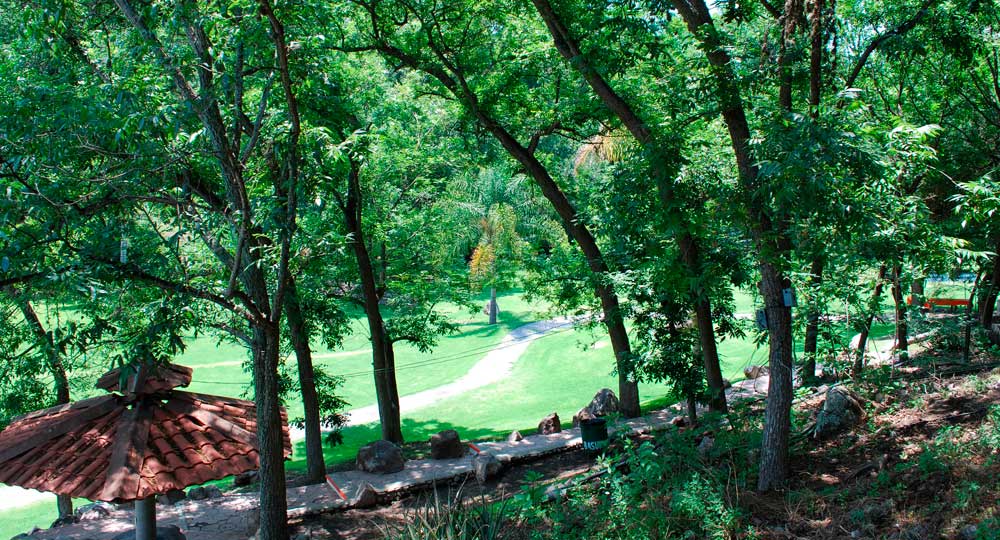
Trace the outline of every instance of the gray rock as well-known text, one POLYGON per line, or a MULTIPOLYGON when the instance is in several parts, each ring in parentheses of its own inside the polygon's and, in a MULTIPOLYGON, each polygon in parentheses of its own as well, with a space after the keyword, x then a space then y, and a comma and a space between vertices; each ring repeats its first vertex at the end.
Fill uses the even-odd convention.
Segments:
POLYGON ((538 426, 538 433, 544 435, 561 432, 561 422, 557 413, 554 412, 542 419, 538 426))
POLYGON ((899 535, 900 540, 929 540, 933 537, 931 528, 925 524, 919 523, 906 528, 899 535))
POLYGON ((233 477, 233 487, 245 487, 257 482, 259 476, 258 471, 246 471, 248 472, 241 473, 233 477))
POLYGON ((977 540, 978 536, 978 525, 967 525, 958 532, 956 536, 956 540, 977 540))
MULTIPOLYGON (((175 525, 168 525, 164 526, 156 526, 156 540, 186 540, 186 536, 182 534, 180 528, 175 525)), ((133 540, 135 537, 135 533, 134 528, 112 537, 112 540, 133 540)))
POLYGON ((201 500, 219 498, 223 496, 223 494, 217 486, 211 485, 206 485, 193 488, 188 491, 187 498, 193 500, 201 500))
POLYGON ((590 413, 597 417, 601 417, 620 412, 620 401, 611 389, 604 388, 597 393, 587 407, 590 413))
POLYGON ((514 443, 522 441, 524 437, 520 432, 515 430, 516 431, 511 432, 507 439, 507 443, 514 443))
POLYGON ((584 407, 573 416, 572 423, 573 427, 579 427, 582 421, 592 420, 598 417, 587 407, 584 407))
POLYGON ((711 452, 714 447, 714 440, 712 437, 705 435, 702 439, 697 448, 698 453, 703 457, 707 456, 711 452))
POLYGON ((473 458, 473 466, 476 478, 480 483, 484 483, 498 475, 502 469, 502 464, 492 453, 486 452, 481 452, 473 458))
POLYGON ((405 466, 405 459, 400 448, 388 440, 379 440, 362 447, 357 454, 356 465, 359 470, 375 474, 387 474, 401 471, 405 466))
POLYGON ((356 498, 353 502, 352 507, 360 509, 365 509, 375 507, 378 503, 379 497, 377 492, 371 484, 365 482, 360 489, 356 498))
POLYGON ((157 502, 166 505, 174 505, 185 499, 187 495, 183 490, 175 489, 162 494, 157 495, 157 502))
POLYGON ((467 448, 462 442, 456 430, 446 430, 435 434, 430 437, 431 458, 436 460, 460 458, 467 453, 467 448))
POLYGON ((109 516, 115 508, 110 503, 100 502, 95 502, 78 507, 74 513, 75 518, 79 521, 89 521, 103 519, 109 516))
POLYGON ((752 365, 744 368, 744 374, 746 379, 752 380, 757 378, 768 373, 768 367, 759 365, 752 365))
POLYGON ((824 438, 853 426, 863 418, 864 412, 860 399, 857 395, 843 387, 834 387, 827 392, 821 409, 817 416, 814 434, 815 438, 824 438))

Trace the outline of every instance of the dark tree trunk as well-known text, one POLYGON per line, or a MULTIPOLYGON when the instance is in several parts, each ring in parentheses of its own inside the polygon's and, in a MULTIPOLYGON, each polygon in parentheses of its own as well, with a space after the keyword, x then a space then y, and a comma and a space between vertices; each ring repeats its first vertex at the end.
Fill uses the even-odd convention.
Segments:
MULTIPOLYGON (((541 162, 535 157, 533 149, 523 145, 481 106, 478 96, 474 93, 461 71, 445 62, 445 67, 430 66, 418 58, 386 43, 380 51, 395 58, 410 67, 425 72, 439 81, 463 103, 467 110, 485 130, 489 132, 513 159, 519 163, 527 176, 531 177, 558 216, 569 237, 576 242, 587 261, 588 266, 598 283, 595 288, 595 293, 602 305, 603 322, 607 328, 615 356, 619 379, 619 396, 623 414, 628 417, 637 417, 640 413, 637 382, 633 379, 632 354, 618 298, 612 287, 605 283, 609 269, 595 238, 572 204, 541 162)), ((444 51, 434 50, 444 56, 444 51)))
POLYGON ((362 286, 363 302, 370 330, 373 355, 373 371, 383 439, 399 444, 403 443, 399 397, 395 373, 393 344, 386 332, 384 321, 380 309, 380 298, 377 288, 375 270, 365 240, 362 217, 363 213, 358 165, 352 162, 348 183, 347 201, 343 209, 347 228, 351 235, 351 245, 354 252, 362 286))
POLYGON ((859 339, 855 353, 853 372, 855 376, 859 375, 863 369, 867 343, 874 318, 881 308, 881 297, 884 283, 887 273, 887 266, 883 263, 879 269, 877 278, 867 311, 864 315, 865 320, 859 335, 859 339))
MULTIPOLYGON (((622 121, 626 128, 640 144, 651 147, 654 143, 652 133, 630 104, 616 92, 604 78, 594 68, 580 49, 577 41, 572 35, 548 0, 533 0, 536 9, 545 22, 556 48, 567 61, 580 72, 591 88, 609 110, 622 121)), ((715 339, 714 322, 710 300, 700 291, 692 290, 692 299, 695 304, 696 318, 708 385, 712 396, 709 403, 711 410, 725 412, 727 408, 725 395, 715 339)), ((652 148, 653 161, 652 168, 661 201, 665 208, 676 207, 670 178, 666 169, 663 154, 652 148)), ((686 232, 676 235, 683 263, 692 276, 698 276, 702 270, 698 242, 691 234, 686 232)), ((689 223, 685 216, 679 216, 684 227, 689 223)), ((675 214, 679 214, 678 210, 670 210, 675 214)))
MULTIPOLYGON (((727 404, 724 381, 722 375, 715 336, 713 317, 711 303, 707 296, 696 291, 692 291, 692 295, 695 300, 695 322, 699 332, 699 343, 708 386, 710 394, 709 405, 710 411, 727 413, 727 404)), ((679 242, 690 271, 700 267, 698 247, 692 236, 686 234, 681 237, 679 242)))
MULTIPOLYGON (((992 270, 985 293, 982 297, 982 302, 979 308, 980 323, 983 327, 988 329, 991 327, 994 316, 998 294, 1000 291, 1000 255, 994 257, 992 270)), ((996 249, 1000 249, 999 244, 996 249)))
MULTIPOLYGON (((57 348, 53 341, 53 337, 45 328, 29 300, 20 297, 20 292, 10 288, 9 292, 19 306, 23 316, 37 339, 43 344, 46 354, 46 363, 49 373, 53 378, 53 389, 55 396, 55 405, 70 404, 70 391, 66 372, 57 348)), ((73 508, 72 497, 65 495, 57 495, 57 508, 59 518, 65 518, 73 515, 73 508)))
POLYGON ((296 355, 298 375, 304 412, 305 434, 305 449, 307 465, 306 474, 306 481, 313 484, 324 482, 326 470, 323 453, 320 412, 310 345, 309 340, 310 335, 305 317, 302 312, 297 287, 294 281, 290 279, 284 301, 291 342, 296 355))
POLYGON ((911 293, 911 305, 919 309, 923 306, 926 301, 925 292, 925 276, 914 276, 910 289, 911 293))
POLYGON ((761 278, 760 288, 768 321, 770 382, 768 392, 758 485, 758 490, 765 491, 784 487, 788 476, 788 443, 790 432, 790 412, 793 390, 791 309, 784 306, 783 290, 790 282, 775 265, 791 251, 791 245, 782 223, 775 223, 757 198, 759 173, 751 148, 751 132, 730 57, 715 28, 710 9, 704 0, 673 0, 673 4, 684 20, 691 34, 700 40, 712 70, 722 117, 727 127, 735 157, 744 206, 750 219, 748 223, 756 247, 761 278))
POLYGON ((822 282, 824 267, 824 263, 822 257, 818 257, 813 260, 810 270, 809 288, 813 299, 809 306, 804 339, 804 349, 803 353, 804 361, 802 369, 802 379, 807 382, 815 380, 818 346, 819 324, 821 314, 818 306, 815 301, 815 297, 822 282))
POLYGON ((691 426, 696 425, 698 420, 697 407, 697 400, 693 394, 688 394, 686 400, 687 408, 687 412, 691 426))
POLYGON ((497 323, 498 310, 497 297, 497 292, 495 287, 491 287, 490 290, 489 313, 489 325, 496 325, 497 323))
POLYGON ((908 351, 908 316, 906 303, 903 297, 901 277, 902 269, 900 264, 896 263, 893 268, 891 292, 893 297, 895 312, 895 349, 904 352, 908 351))
POLYGON ((287 506, 284 463, 283 423, 281 418, 277 367, 279 362, 279 331, 277 326, 267 327, 259 325, 252 328, 254 399, 256 405, 258 449, 260 462, 259 473, 261 479, 258 539, 264 540, 287 540, 287 506))
POLYGON ((783 487, 786 483, 789 470, 788 447, 791 425, 791 408, 793 396, 792 333, 791 309, 785 306, 783 289, 790 286, 790 282, 771 264, 762 262, 760 289, 766 310, 769 339, 769 382, 762 440, 760 474, 758 481, 758 490, 767 491, 783 487))

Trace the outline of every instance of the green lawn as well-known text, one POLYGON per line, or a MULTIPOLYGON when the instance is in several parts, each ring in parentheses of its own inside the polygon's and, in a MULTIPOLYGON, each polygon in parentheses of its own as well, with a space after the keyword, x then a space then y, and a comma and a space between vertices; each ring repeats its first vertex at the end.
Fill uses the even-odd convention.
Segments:
MULTIPOLYGON (((581 329, 555 332, 534 341, 514 367, 511 378, 411 413, 403 420, 403 433, 408 441, 420 441, 443 429, 457 429, 465 439, 504 437, 513 429, 532 430, 540 418, 556 410, 565 423, 604 386, 617 390, 617 378, 612 375, 613 355, 607 336, 581 329)), ((456 319, 463 322, 459 333, 443 339, 432 354, 423 354, 403 345, 397 352, 400 392, 404 395, 445 384, 458 378, 513 328, 540 318, 537 310, 523 301, 518 293, 501 297, 501 323, 493 328, 485 324, 485 315, 455 310, 456 319), (437 362, 427 367, 406 369, 406 365, 431 359, 437 362)), ((242 369, 245 353, 241 348, 204 337, 194 340, 178 362, 195 368, 193 391, 235 396, 243 394, 248 375, 242 369)), ((342 351, 317 351, 317 362, 333 373, 354 374, 346 378, 343 392, 354 408, 374 404, 366 329, 360 319, 342 351)), ((0 524, 0 540, 37 526, 47 527, 55 518, 55 504, 44 501, 4 512, 0 524)), ((726 339, 719 346, 725 376, 735 381, 742 378, 742 369, 749 364, 766 362, 766 349, 757 349, 749 339, 739 340, 726 339)), ((328 464, 351 462, 359 447, 380 437, 377 425, 347 427, 344 433, 345 445, 326 449, 328 464)), ((665 386, 642 384, 639 391, 644 405, 664 403, 665 386)), ((287 469, 294 471, 304 469, 304 450, 300 442, 287 469)), ((891 333, 892 325, 884 324, 872 329, 876 337, 891 333)), ((301 405, 291 402, 288 406, 291 418, 301 414, 301 405)), ((227 488, 227 480, 219 483, 227 488)))
MULTIPOLYGON (((460 324, 459 332, 441 339, 433 351, 424 354, 406 343, 396 343, 395 348, 400 395, 407 395, 452 382, 461 376, 503 338, 511 329, 540 319, 538 308, 525 303, 518 292, 499 296, 498 302, 501 308, 497 325, 487 325, 487 316, 480 313, 473 314, 453 306, 444 306, 460 324), (416 365, 433 360, 432 368, 416 365)), ((246 350, 229 343, 218 344, 213 338, 204 337, 192 341, 183 355, 177 358, 175 362, 194 368, 192 391, 210 394, 242 397, 250 378, 243 366, 247 357, 246 350)), ((314 363, 332 374, 346 376, 339 393, 354 408, 369 406, 376 402, 371 372, 372 364, 367 325, 360 315, 352 321, 352 331, 339 351, 331 351, 316 345, 314 363)), ((290 418, 302 417, 301 403, 288 401, 287 407, 290 418)), ((294 355, 286 360, 294 365, 294 355)), ((480 304, 486 301, 483 295, 480 304)))

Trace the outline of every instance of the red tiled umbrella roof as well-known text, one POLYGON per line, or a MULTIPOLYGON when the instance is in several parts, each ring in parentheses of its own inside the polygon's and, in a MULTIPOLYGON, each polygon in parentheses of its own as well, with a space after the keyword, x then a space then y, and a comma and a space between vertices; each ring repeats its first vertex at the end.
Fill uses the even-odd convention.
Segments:
MULTIPOLYGON (((175 382, 190 382, 190 369, 169 370, 163 380, 154 375, 137 383, 130 378, 129 385, 137 388, 138 394, 101 396, 28 414, 17 419, 0 434, 0 483, 94 500, 111 501, 136 500, 258 468, 255 405, 250 401, 171 390, 175 382)), ((286 457, 291 455, 286 412, 281 410, 286 457)), ((118 375, 109 373, 100 380, 117 389, 118 375)))

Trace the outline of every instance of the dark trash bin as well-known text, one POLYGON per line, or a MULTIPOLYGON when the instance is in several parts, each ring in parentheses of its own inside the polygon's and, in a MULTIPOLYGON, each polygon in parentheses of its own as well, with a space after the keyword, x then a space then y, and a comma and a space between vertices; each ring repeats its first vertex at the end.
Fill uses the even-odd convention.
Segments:
POLYGON ((606 419, 603 418, 585 419, 580 424, 584 451, 597 452, 602 450, 608 446, 609 440, 606 419))

